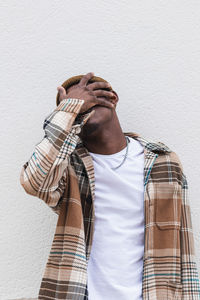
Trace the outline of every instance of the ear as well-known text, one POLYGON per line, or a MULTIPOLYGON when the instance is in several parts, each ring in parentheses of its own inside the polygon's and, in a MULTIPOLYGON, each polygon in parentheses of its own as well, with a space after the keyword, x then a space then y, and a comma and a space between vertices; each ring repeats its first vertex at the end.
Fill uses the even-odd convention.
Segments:
POLYGON ((116 95, 116 99, 113 100, 115 106, 116 108, 117 103, 119 100, 118 93, 117 95, 116 91, 112 90, 112 92, 116 95))

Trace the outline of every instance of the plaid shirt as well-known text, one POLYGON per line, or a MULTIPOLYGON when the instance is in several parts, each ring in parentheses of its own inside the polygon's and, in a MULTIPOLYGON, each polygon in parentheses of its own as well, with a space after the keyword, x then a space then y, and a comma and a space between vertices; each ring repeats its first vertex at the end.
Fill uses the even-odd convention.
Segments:
MULTIPOLYGON (((41 199, 58 215, 58 219, 52 245, 39 290, 38 299, 73 299, 84 300, 88 299, 87 278, 87 265, 91 250, 95 218, 94 205, 95 183, 93 161, 78 135, 90 116, 91 111, 80 118, 79 112, 84 100, 68 98, 63 100, 49 116, 45 119, 43 127, 45 134, 43 139, 36 145, 33 153, 28 161, 23 165, 20 176, 20 182, 27 193, 41 199)), ((161 142, 150 141, 134 132, 124 132, 124 134, 139 141, 143 145, 145 161, 144 168, 144 202, 145 236, 143 264, 143 281, 142 286, 143 300, 164 300, 169 299, 200 300, 200 290, 198 273, 195 258, 195 252, 190 207, 188 196, 188 184, 178 155, 161 142)))

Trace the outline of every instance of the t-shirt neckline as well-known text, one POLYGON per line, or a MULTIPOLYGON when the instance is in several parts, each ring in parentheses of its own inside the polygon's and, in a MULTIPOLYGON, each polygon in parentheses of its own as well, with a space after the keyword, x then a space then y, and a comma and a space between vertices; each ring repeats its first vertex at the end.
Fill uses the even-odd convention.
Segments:
MULTIPOLYGON (((111 154, 102 154, 90 152, 88 152, 92 155, 102 157, 108 158, 112 157, 116 157, 121 156, 121 155, 126 153, 126 149, 127 147, 126 145, 123 149, 118 152, 111 154)), ((131 141, 129 137, 128 136, 129 140, 129 146, 130 148, 130 143, 131 141)))

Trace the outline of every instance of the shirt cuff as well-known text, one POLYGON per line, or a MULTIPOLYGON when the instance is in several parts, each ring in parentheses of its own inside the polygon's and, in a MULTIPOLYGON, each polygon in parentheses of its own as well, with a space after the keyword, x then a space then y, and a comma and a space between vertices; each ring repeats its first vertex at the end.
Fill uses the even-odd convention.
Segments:
POLYGON ((70 112, 78 114, 80 110, 82 105, 83 105, 84 101, 83 99, 69 98, 65 99, 64 98, 56 108, 55 110, 58 111, 63 111, 70 112))

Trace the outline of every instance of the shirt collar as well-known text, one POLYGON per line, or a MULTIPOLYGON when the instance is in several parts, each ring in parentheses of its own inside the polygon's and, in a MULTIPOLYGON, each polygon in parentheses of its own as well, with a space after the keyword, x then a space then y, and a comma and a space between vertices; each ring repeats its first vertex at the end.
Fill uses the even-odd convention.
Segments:
POLYGON ((172 152, 172 151, 167 145, 162 142, 158 141, 157 142, 150 139, 148 139, 142 136, 138 133, 134 132, 124 132, 123 131, 124 135, 134 138, 140 142, 143 146, 145 148, 153 152, 172 152))

